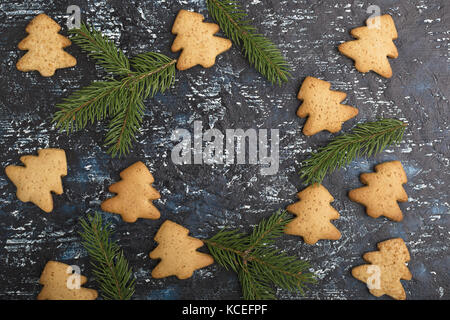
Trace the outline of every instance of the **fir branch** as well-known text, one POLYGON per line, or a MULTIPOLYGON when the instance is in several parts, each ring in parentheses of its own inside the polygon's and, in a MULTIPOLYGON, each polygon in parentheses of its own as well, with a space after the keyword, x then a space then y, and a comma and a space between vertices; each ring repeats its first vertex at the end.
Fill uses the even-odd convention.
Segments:
POLYGON ((175 64, 177 60, 172 59, 162 54, 151 52, 146 52, 148 53, 141 54, 131 59, 131 65, 136 71, 125 80, 126 83, 131 85, 136 84, 140 87, 143 87, 143 100, 149 96, 153 97, 158 92, 162 93, 173 85, 175 78, 175 64))
POLYGON ((242 292, 244 300, 273 300, 277 298, 274 293, 270 283, 262 276, 261 278, 257 278, 255 274, 249 271, 248 265, 244 265, 242 269, 238 273, 238 277, 242 287, 242 292))
POLYGON ((291 220, 285 211, 279 211, 267 219, 263 219, 250 235, 243 234, 235 230, 222 230, 212 237, 204 241, 215 261, 220 265, 237 273, 242 289, 244 299, 253 300, 258 299, 275 299, 274 285, 278 287, 303 294, 306 285, 315 281, 312 273, 307 272, 309 266, 307 262, 299 260, 294 256, 290 256, 274 248, 274 241, 282 235, 285 227, 291 220))
POLYGON ((134 96, 129 95, 125 95, 124 101, 126 106, 126 108, 119 111, 111 121, 109 125, 109 130, 106 135, 105 140, 105 146, 109 147, 108 151, 113 158, 118 154, 120 156, 129 153, 133 141, 136 140, 136 135, 141 125, 144 113, 145 107, 140 96, 135 94, 134 96))
POLYGON ((391 145, 398 143, 402 140, 407 124, 395 119, 381 119, 381 120, 359 124, 353 129, 351 133, 341 135, 333 139, 330 143, 311 154, 309 158, 304 161, 301 166, 300 176, 305 179, 305 184, 317 183, 321 183, 325 175, 345 166, 352 162, 353 160, 362 156, 370 157, 379 153, 391 145))
POLYGON ((105 144, 108 148, 108 152, 113 156, 129 154, 132 144, 141 126, 145 108, 143 102, 147 97, 152 97, 159 92, 163 92, 173 85, 175 78, 175 65, 176 61, 162 54, 150 52, 138 55, 129 60, 119 48, 109 39, 91 27, 83 24, 79 29, 70 30, 75 35, 71 38, 84 51, 108 72, 113 74, 116 78, 96 82, 73 93, 56 106, 58 110, 54 114, 53 121, 60 130, 64 130, 69 133, 83 129, 89 124, 106 119, 110 119, 109 130, 106 135, 105 144))
POLYGON ((75 92, 56 106, 59 110, 54 113, 53 121, 57 127, 69 133, 83 129, 88 125, 112 116, 120 110, 125 102, 119 93, 120 85, 119 81, 113 79, 106 81, 94 82, 90 85, 75 92))
POLYGON ((287 82, 290 75, 289 70, 289 66, 276 45, 262 35, 257 33, 256 28, 251 25, 247 19, 247 15, 236 1, 230 0, 207 0, 207 7, 210 14, 217 22, 224 33, 229 38, 236 44, 242 47, 244 55, 255 68, 265 77, 273 83, 278 83, 280 86, 282 82, 287 82))
POLYGON ((79 219, 83 230, 80 234, 83 240, 83 245, 90 257, 93 268, 93 272, 98 283, 104 299, 119 300, 129 300, 134 293, 135 281, 132 270, 129 266, 128 262, 124 256, 123 252, 117 243, 111 239, 113 233, 110 224, 103 225, 101 216, 97 211, 94 216, 88 215, 87 219, 79 219))
POLYGON ((109 39, 94 28, 83 23, 79 29, 73 29, 68 32, 73 35, 70 39, 84 51, 88 53, 88 56, 96 60, 97 64, 101 66, 107 71, 116 75, 126 75, 131 72, 129 60, 121 50, 115 45, 113 41, 109 39))

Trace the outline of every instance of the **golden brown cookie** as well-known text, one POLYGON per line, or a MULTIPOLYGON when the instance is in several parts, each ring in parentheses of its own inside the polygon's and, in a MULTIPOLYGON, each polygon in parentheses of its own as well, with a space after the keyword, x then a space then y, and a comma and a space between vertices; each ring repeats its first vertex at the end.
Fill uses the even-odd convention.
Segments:
POLYGON ((367 186, 349 191, 349 198, 353 201, 360 203, 366 206, 366 211, 369 216, 376 218, 382 215, 394 221, 401 221, 403 218, 402 212, 397 202, 406 202, 408 197, 402 185, 407 182, 407 177, 400 161, 390 161, 375 166, 375 173, 363 173, 360 177, 361 182, 367 185, 367 186))
POLYGON ((336 133, 342 129, 342 123, 354 117, 358 114, 358 109, 340 103, 346 98, 346 94, 342 92, 330 90, 330 83, 313 77, 307 76, 303 83, 298 94, 298 99, 303 100, 303 102, 297 111, 297 115, 302 118, 308 117, 303 129, 303 133, 308 136, 313 135, 323 130, 326 130, 332 133, 336 133))
POLYGON ((177 70, 185 70, 199 64, 205 68, 209 68, 215 64, 216 56, 230 49, 232 44, 230 40, 214 36, 219 30, 219 25, 212 23, 207 23, 203 22, 204 18, 201 14, 184 10, 180 10, 177 16, 172 29, 172 33, 177 35, 171 47, 172 52, 176 52, 182 50, 177 62, 177 70))
POLYGON ((330 204, 334 199, 325 187, 320 184, 315 184, 308 187, 297 194, 300 201, 288 206, 287 210, 291 213, 297 216, 285 226, 285 233, 293 235, 297 235, 303 237, 304 241, 309 244, 315 244, 318 240, 323 239, 336 240, 340 239, 341 235, 340 231, 329 221, 339 219, 339 214, 330 204))
POLYGON ((55 69, 72 67, 76 65, 77 61, 73 56, 62 49, 71 45, 71 40, 57 33, 62 29, 57 23, 45 14, 39 14, 26 26, 26 31, 29 35, 20 42, 18 46, 19 50, 29 50, 16 64, 17 69, 21 71, 30 71, 35 70, 39 71, 42 76, 49 77, 55 74, 55 69))
POLYGON ((368 252, 363 255, 364 260, 370 263, 352 268, 352 275, 357 279, 366 283, 369 289, 370 293, 377 297, 386 294, 397 300, 406 300, 406 294, 400 280, 412 280, 412 275, 406 264, 411 259, 407 248, 402 238, 395 238, 378 243, 377 247, 379 251, 368 252))
POLYGON ((125 222, 135 222, 138 218, 153 219, 157 219, 161 216, 159 210, 153 205, 151 201, 161 198, 159 192, 150 185, 154 182, 154 178, 143 162, 138 161, 120 173, 121 181, 113 184, 109 187, 109 191, 118 195, 104 201, 100 206, 103 211, 120 214, 125 222))
POLYGON ((356 40, 343 43, 338 48, 341 53, 355 61, 355 66, 357 70, 364 73, 372 70, 377 73, 386 78, 392 77, 392 70, 388 58, 398 58, 398 52, 393 40, 398 38, 396 27, 393 20, 390 15, 384 15, 367 19, 366 26, 352 29, 351 34, 356 40))
POLYGON ((151 259, 161 259, 160 263, 152 270, 152 277, 157 278, 162 278, 174 275, 181 279, 190 278, 195 270, 206 267, 214 262, 213 258, 209 255, 195 250, 199 248, 205 244, 201 240, 188 236, 189 230, 167 219, 159 229, 155 237, 155 241, 159 244, 149 255, 151 259))
POLYGON ((65 151, 61 149, 50 149, 42 149, 38 150, 38 156, 28 155, 20 157, 20 161, 26 166, 20 166, 10 165, 5 168, 5 173, 17 188, 17 196, 20 201, 26 202, 30 201, 46 212, 51 212, 53 209, 53 201, 51 191, 59 195, 63 193, 63 188, 61 178, 67 175, 67 165, 65 151))
POLYGON ((94 300, 97 298, 98 294, 96 290, 80 287, 87 282, 87 278, 84 276, 74 274, 71 266, 60 262, 52 261, 48 261, 41 275, 39 282, 43 287, 37 298, 39 300, 94 300))

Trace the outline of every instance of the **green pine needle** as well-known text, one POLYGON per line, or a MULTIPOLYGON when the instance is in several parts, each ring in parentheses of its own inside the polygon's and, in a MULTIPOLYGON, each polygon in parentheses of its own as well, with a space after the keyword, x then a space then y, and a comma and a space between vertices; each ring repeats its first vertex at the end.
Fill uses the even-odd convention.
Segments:
POLYGON ((176 61, 162 54, 152 52, 148 52, 136 56, 130 59, 132 68, 138 72, 133 73, 133 76, 129 78, 129 81, 143 85, 146 90, 143 97, 152 96, 152 97, 158 92, 162 92, 162 93, 173 85, 175 78, 175 65, 176 61))
POLYGON ((56 107, 60 109, 55 112, 53 120, 60 129, 69 133, 83 129, 89 124, 100 121, 113 115, 122 108, 122 103, 118 89, 120 84, 118 80, 110 79, 112 80, 95 82, 88 86, 76 91, 56 107))
POLYGON ((123 51, 116 47, 114 42, 92 27, 85 24, 82 24, 79 29, 73 29, 68 32, 72 35, 71 40, 79 46, 84 51, 88 53, 88 56, 96 60, 97 64, 103 67, 106 71, 116 75, 127 75, 130 71, 130 64, 128 59, 123 52, 123 51))
POLYGON ((132 142, 136 140, 136 136, 140 127, 141 127, 142 121, 144 115, 145 107, 141 98, 138 94, 133 96, 129 95, 124 100, 124 104, 125 108, 119 111, 110 122, 108 131, 105 138, 105 144, 108 148, 108 152, 114 157, 118 154, 120 156, 129 154, 132 142))
POLYGON ((80 234, 83 240, 83 246, 87 251, 91 260, 91 263, 94 269, 93 271, 95 278, 99 285, 103 298, 109 300, 129 300, 134 293, 135 279, 132 270, 129 266, 128 262, 124 256, 123 252, 117 243, 111 239, 113 233, 110 224, 103 225, 101 216, 97 211, 94 216, 88 215, 87 219, 79 219, 83 230, 80 234))
POLYGON ((353 129, 351 133, 341 135, 335 138, 327 145, 312 153, 310 157, 304 161, 301 166, 300 176, 304 179, 306 184, 321 183, 325 176, 335 170, 346 166, 355 159, 364 156, 368 157, 373 156, 381 152, 390 145, 398 143, 402 140, 407 124, 401 121, 394 119, 381 119, 381 120, 359 124, 353 129))
POLYGON ((217 22, 224 33, 229 38, 236 44, 242 47, 244 55, 255 68, 265 77, 271 82, 281 85, 282 82, 287 82, 290 76, 288 64, 277 47, 268 39, 262 35, 257 33, 256 28, 253 27, 247 19, 247 15, 236 1, 228 0, 207 0, 207 7, 210 14, 217 22))
POLYGON ((274 299, 276 298, 273 286, 303 294, 307 284, 315 282, 313 274, 307 271, 309 267, 308 263, 279 251, 274 246, 274 241, 283 234, 285 226, 291 221, 286 211, 279 211, 268 218, 262 220, 249 236, 234 230, 221 230, 211 238, 204 241, 215 261, 220 265, 237 273, 242 289, 244 299, 249 300, 274 299))
POLYGON ((106 135, 105 144, 108 148, 108 152, 114 157, 125 155, 130 152, 131 147, 141 126, 145 108, 143 101, 159 92, 163 92, 172 86, 175 79, 175 65, 176 61, 162 54, 149 52, 136 56, 129 60, 119 48, 109 39, 91 27, 83 25, 78 29, 71 30, 73 42, 76 44, 108 72, 117 78, 94 82, 88 86, 76 91, 56 106, 58 110, 54 114, 53 121, 60 130, 64 130, 68 133, 84 129, 87 125, 110 118, 109 129, 106 135))

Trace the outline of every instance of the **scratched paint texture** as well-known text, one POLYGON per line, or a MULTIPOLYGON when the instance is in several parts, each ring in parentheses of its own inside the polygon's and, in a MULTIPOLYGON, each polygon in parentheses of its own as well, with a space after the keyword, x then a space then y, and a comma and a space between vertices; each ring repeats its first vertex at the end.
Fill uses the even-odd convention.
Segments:
MULTIPOLYGON (((209 69, 198 67, 178 73, 176 83, 169 91, 146 101, 147 109, 142 128, 131 154, 121 159, 112 159, 102 146, 105 124, 93 125, 82 131, 69 136, 59 133, 50 122, 55 104, 74 90, 102 77, 104 73, 75 46, 66 49, 78 59, 77 67, 57 71, 52 78, 43 78, 36 72, 23 73, 16 70, 15 63, 24 53, 17 49, 18 42, 26 36, 25 27, 36 14, 44 12, 61 24, 66 35, 66 7, 72 3, 80 6, 83 18, 114 39, 129 56, 152 50, 176 57, 169 50, 174 37, 169 31, 180 8, 203 13, 210 22, 204 1, 119 1, 4 1, 0 5, 0 162, 2 167, 19 163, 19 156, 36 153, 37 148, 58 147, 67 150, 68 174, 63 180, 64 195, 54 196, 55 206, 53 213, 45 214, 32 204, 17 201, 15 188, 2 172, 0 176, 0 299, 35 299, 41 288, 37 281, 47 260, 55 260, 78 265, 90 280, 87 286, 95 288, 87 255, 80 243, 78 218, 99 209, 101 201, 109 197, 108 186, 119 179, 119 172, 137 160, 144 161, 155 177, 155 187, 161 192, 161 199, 155 202, 162 215, 160 220, 142 220, 128 225, 116 215, 102 213, 105 218, 113 223, 116 236, 137 276, 135 299, 236 299, 240 297, 240 288, 236 276, 216 265, 197 271, 192 278, 182 281, 175 278, 151 279, 150 272, 157 262, 149 259, 148 254, 156 245, 152 238, 164 220, 170 219, 190 229, 193 237, 209 237, 224 226, 248 230, 262 218, 296 201, 296 193, 305 187, 298 176, 300 163, 311 150, 323 145, 335 135, 323 132, 311 137, 304 136, 301 131, 305 120, 297 117, 295 113, 299 105, 296 95, 304 78, 314 76, 332 82, 332 88, 348 93, 346 103, 359 109, 358 116, 344 124, 343 131, 348 131, 357 123, 384 117, 396 117, 409 123, 403 142, 374 158, 359 160, 327 177, 323 183, 335 198, 333 205, 342 215, 334 223, 343 235, 339 241, 321 241, 312 246, 304 243, 301 238, 286 235, 279 242, 280 248, 309 261, 319 280, 304 296, 310 299, 373 299, 364 284, 353 278, 350 273, 352 267, 363 263, 362 254, 374 250, 378 242, 394 237, 403 237, 411 253, 412 281, 402 281, 409 299, 450 299, 449 170, 449 58, 450 16, 448 2, 444 0, 378 1, 283 1, 261 0, 245 1, 245 8, 259 31, 275 41, 292 66, 292 80, 280 87, 272 86, 247 63, 236 46, 218 57, 216 65, 209 69), (280 130, 280 170, 275 176, 260 176, 259 165, 174 165, 169 154, 175 143, 170 139, 173 129, 184 128, 192 132, 194 120, 202 120, 204 128, 231 129, 263 128, 280 130), (391 79, 385 79, 373 73, 363 74, 356 71, 351 60, 338 53, 337 45, 351 39, 350 30, 363 24, 368 16, 365 9, 371 4, 379 5, 382 12, 392 14, 397 27, 399 58, 391 61, 394 74, 391 79), (359 173, 372 171, 375 164, 390 160, 401 160, 409 180, 405 187, 410 201, 400 204, 405 218, 400 224, 383 218, 373 219, 365 214, 364 207, 347 199, 347 191, 360 186, 359 173)), ((280 290, 277 295, 282 299, 298 299, 303 297, 280 290)))

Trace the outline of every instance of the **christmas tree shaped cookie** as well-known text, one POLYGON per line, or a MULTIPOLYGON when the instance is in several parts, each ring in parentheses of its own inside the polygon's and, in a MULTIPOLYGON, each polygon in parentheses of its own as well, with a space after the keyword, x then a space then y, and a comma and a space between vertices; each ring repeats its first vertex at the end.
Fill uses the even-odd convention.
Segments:
POLYGON ((203 241, 189 236, 189 230, 167 219, 159 229, 155 237, 155 241, 159 244, 149 255, 151 259, 161 259, 160 263, 152 270, 152 277, 157 278, 162 278, 174 275, 181 279, 192 277, 193 271, 207 266, 215 262, 210 255, 196 251, 199 248, 203 246, 203 241))
POLYGON ((177 69, 182 70, 188 69, 198 64, 206 68, 212 67, 215 63, 216 56, 228 50, 232 44, 230 40, 214 36, 219 30, 219 25, 212 23, 207 23, 203 22, 204 18, 201 14, 184 10, 180 10, 177 16, 172 29, 172 33, 177 35, 171 47, 172 52, 176 52, 182 50, 177 62, 177 69))
POLYGON ((98 294, 96 290, 80 287, 87 282, 87 277, 73 273, 72 267, 64 263, 53 261, 48 261, 41 275, 39 282, 43 287, 37 298, 39 300, 94 300, 97 298, 98 294))
POLYGON ((135 222, 138 218, 157 219, 160 217, 160 211, 153 205, 151 201, 161 198, 159 192, 150 185, 154 182, 153 176, 143 162, 139 161, 119 173, 122 180, 110 186, 109 191, 118 195, 106 200, 101 205, 102 210, 113 213, 120 214, 125 222, 135 222))
POLYGON ((71 45, 71 41, 67 38, 59 34, 61 27, 53 20, 44 14, 39 14, 26 26, 26 31, 29 35, 19 43, 18 48, 21 50, 29 50, 16 64, 17 69, 21 71, 30 71, 35 70, 39 71, 42 76, 49 77, 53 75, 56 69, 75 66, 77 62, 75 58, 62 49, 71 45))
POLYGON ((377 297, 386 294, 397 300, 406 300, 406 294, 400 280, 411 280, 412 275, 406 264, 410 259, 410 255, 404 241, 400 238, 395 238, 378 243, 377 247, 379 251, 369 252, 363 255, 364 260, 370 263, 353 268, 352 273, 353 277, 366 283, 369 289, 370 293, 377 297))
POLYGON ((330 90, 330 83, 313 77, 307 77, 303 83, 298 94, 298 99, 303 100, 303 102, 297 111, 297 115, 302 118, 308 117, 302 132, 309 137, 323 130, 326 130, 333 133, 340 131, 342 127, 342 123, 354 117, 358 114, 358 109, 340 103, 346 98, 346 94, 342 92, 330 90))
POLYGON ((26 202, 30 201, 46 212, 51 212, 53 209, 53 201, 51 191, 59 195, 63 193, 63 189, 61 177, 67 175, 67 165, 65 152, 61 149, 54 149, 50 148, 38 150, 38 156, 29 155, 20 157, 20 161, 26 166, 19 166, 11 165, 6 167, 5 172, 8 177, 14 184, 17 188, 17 196, 20 201, 26 202))
POLYGON ((375 173, 363 173, 360 177, 361 182, 367 185, 367 186, 349 191, 349 198, 353 201, 360 203, 366 206, 366 210, 368 215, 374 218, 378 218, 380 216, 384 216, 394 221, 401 221, 403 218, 402 212, 397 202, 406 202, 408 197, 402 185, 407 182, 407 176, 400 162, 398 161, 390 161, 375 166, 375 173))
POLYGON ((323 239, 336 240, 341 237, 339 230, 329 221, 339 219, 339 214, 330 204, 334 199, 325 187, 319 184, 313 184, 297 194, 300 201, 288 206, 287 210, 291 213, 298 216, 285 226, 285 233, 293 235, 297 235, 303 237, 304 241, 309 244, 315 244, 318 240, 323 239))
POLYGON ((393 40, 397 38, 397 31, 393 20, 390 15, 384 15, 367 19, 366 26, 356 28, 351 31, 351 35, 357 39, 341 44, 338 48, 341 53, 355 61, 355 66, 357 70, 364 73, 372 70, 377 73, 386 78, 392 77, 392 70, 389 61, 387 57, 394 58, 398 58, 398 52, 393 40))

